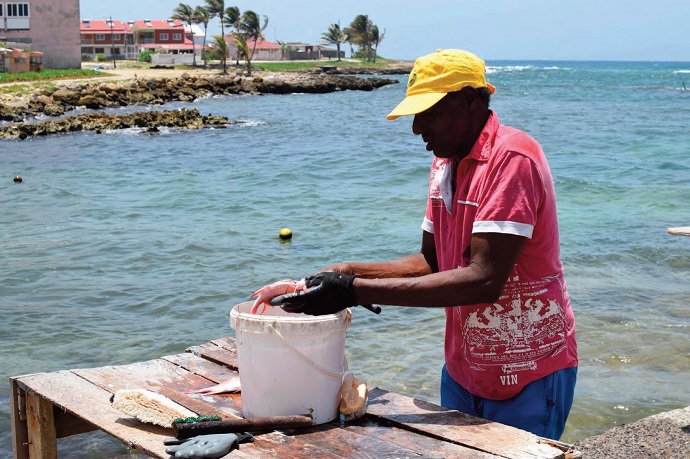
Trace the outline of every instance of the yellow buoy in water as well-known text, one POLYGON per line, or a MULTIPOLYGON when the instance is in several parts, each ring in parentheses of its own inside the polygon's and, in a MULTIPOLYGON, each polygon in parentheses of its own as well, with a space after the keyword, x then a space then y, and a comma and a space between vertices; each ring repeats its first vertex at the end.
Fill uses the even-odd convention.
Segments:
POLYGON ((279 235, 280 239, 284 240, 288 240, 292 238, 292 231, 288 228, 282 228, 279 233, 279 235))

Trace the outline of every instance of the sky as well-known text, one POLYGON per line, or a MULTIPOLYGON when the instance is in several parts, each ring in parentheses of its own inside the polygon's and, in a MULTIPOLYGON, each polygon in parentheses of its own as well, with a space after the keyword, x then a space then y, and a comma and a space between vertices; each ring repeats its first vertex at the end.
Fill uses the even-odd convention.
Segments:
MULTIPOLYGON (((521 0, 340 0, 256 0, 248 1, 226 0, 225 7, 236 6, 242 11, 251 10, 270 19, 264 37, 270 41, 319 43, 323 32, 333 23, 339 23, 343 29, 359 14, 366 14, 385 35, 379 47, 379 56, 392 59, 412 60, 441 48, 458 48, 471 51, 486 60, 604 60, 631 61, 690 61, 690 0, 521 0)), ((181 2, 170 0, 80 0, 81 19, 102 19, 110 17, 120 20, 151 19, 167 19, 181 2)), ((220 34, 219 20, 215 18, 209 26, 209 34, 220 34)), ((203 0, 186 0, 182 2, 193 7, 206 4, 203 0)), ((349 58, 349 45, 344 48, 349 58)))

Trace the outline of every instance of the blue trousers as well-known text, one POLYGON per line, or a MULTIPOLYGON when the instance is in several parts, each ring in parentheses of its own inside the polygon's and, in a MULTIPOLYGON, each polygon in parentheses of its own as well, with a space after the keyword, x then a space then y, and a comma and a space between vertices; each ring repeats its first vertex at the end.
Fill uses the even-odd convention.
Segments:
POLYGON ((515 396, 505 400, 492 400, 473 395, 451 378, 444 365, 442 372, 441 385, 441 406, 457 410, 468 414, 519 428, 533 433, 541 437, 558 440, 562 434, 572 405, 577 372, 577 367, 560 370, 533 382, 524 387, 522 391, 515 396))

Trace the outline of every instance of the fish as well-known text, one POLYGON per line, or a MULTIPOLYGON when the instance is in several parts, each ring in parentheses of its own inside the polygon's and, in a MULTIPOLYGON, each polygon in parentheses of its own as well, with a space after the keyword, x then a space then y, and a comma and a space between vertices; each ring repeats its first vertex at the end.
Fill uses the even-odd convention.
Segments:
POLYGON ((257 297, 250 310, 250 314, 258 314, 263 315, 270 306, 271 299, 281 295, 305 291, 307 290, 305 279, 303 278, 297 281, 290 279, 283 280, 264 286, 252 294, 250 298, 257 297), (261 308, 261 312, 259 312, 259 308, 261 308))
POLYGON ((231 377, 215 385, 204 388, 193 390, 187 391, 190 393, 196 393, 200 394, 213 395, 225 393, 236 393, 241 392, 240 380, 239 376, 231 376, 231 377))

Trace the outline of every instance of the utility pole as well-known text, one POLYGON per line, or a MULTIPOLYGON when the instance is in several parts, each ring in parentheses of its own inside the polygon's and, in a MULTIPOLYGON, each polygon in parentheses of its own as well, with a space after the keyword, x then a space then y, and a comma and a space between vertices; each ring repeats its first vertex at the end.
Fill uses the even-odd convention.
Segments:
POLYGON ((110 16, 110 22, 109 20, 111 35, 111 53, 113 61, 113 68, 116 68, 116 59, 114 51, 115 45, 114 40, 113 27, 113 23, 112 16, 110 16))

